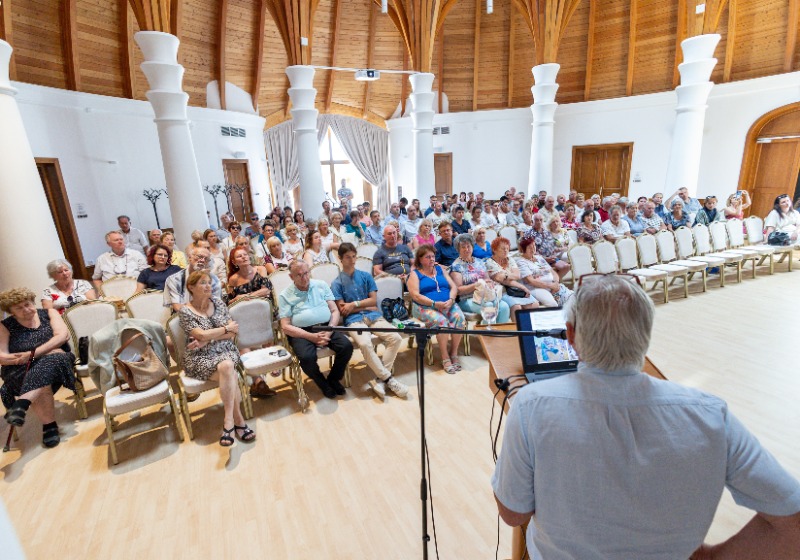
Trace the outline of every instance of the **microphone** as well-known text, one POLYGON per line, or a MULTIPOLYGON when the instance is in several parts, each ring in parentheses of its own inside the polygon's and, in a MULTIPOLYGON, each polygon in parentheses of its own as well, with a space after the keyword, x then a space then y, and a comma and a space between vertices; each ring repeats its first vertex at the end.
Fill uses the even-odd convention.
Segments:
POLYGON ((559 339, 563 340, 567 340, 567 333, 566 329, 552 329, 548 330, 536 330, 531 333, 534 337, 550 337, 559 339))

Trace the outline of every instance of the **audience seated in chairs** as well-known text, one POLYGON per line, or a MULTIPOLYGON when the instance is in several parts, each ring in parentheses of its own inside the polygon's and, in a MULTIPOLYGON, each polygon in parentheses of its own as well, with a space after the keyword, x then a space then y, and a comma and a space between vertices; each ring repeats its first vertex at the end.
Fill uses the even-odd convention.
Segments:
POLYGON ((65 310, 74 305, 83 301, 97 299, 96 289, 87 281, 73 278, 73 267, 69 262, 63 259, 57 259, 47 264, 47 272, 49 277, 54 280, 53 284, 43 290, 41 301, 43 310, 56 309, 59 314, 63 314, 65 310))
POLYGON ((227 283, 227 259, 228 251, 223 247, 215 230, 211 229, 207 229, 203 234, 203 238, 207 242, 210 253, 211 263, 210 269, 220 280, 223 284, 227 283))
POLYGON ((558 247, 554 238, 548 229, 545 228, 544 215, 540 210, 533 218, 533 227, 524 236, 531 237, 535 240, 537 247, 537 252, 559 273, 560 277, 565 276, 570 269, 570 265, 565 259, 569 244, 558 247))
MULTIPOLYGON (((235 220, 231 220, 227 225, 228 234, 229 234, 226 238, 222 240, 221 244, 224 250, 228 252, 235 247, 235 243, 237 238, 241 235, 242 229, 241 225, 237 222, 235 220)), ((178 262, 173 264, 179 264, 178 262)))
POLYGON ((286 240, 284 243, 284 250, 293 255, 297 258, 301 254, 304 249, 304 245, 299 236, 300 235, 298 226, 294 223, 290 223, 285 227, 286 240))
POLYGON ((608 212, 609 218, 601 224, 601 231, 605 239, 613 243, 617 240, 623 237, 630 236, 630 227, 627 221, 622 218, 622 212, 620 208, 616 206, 612 206, 608 212))
POLYGON ((15 288, 0 293, 0 310, 11 315, 0 323, 0 376, 4 382, 0 390, 0 399, 7 410, 5 420, 13 426, 19 427, 24 425, 28 410, 32 409, 43 424, 43 444, 49 448, 54 447, 60 443, 59 431, 54 414, 54 394, 62 385, 75 392, 75 380, 72 369, 75 359, 67 343, 69 336, 66 324, 55 309, 37 310, 35 306, 35 294, 27 288, 15 288))
POLYGON ((290 266, 290 276, 293 283, 279 294, 279 308, 280 326, 298 359, 301 368, 318 386, 326 398, 335 399, 337 395, 343 395, 347 392, 341 382, 354 349, 348 337, 340 332, 311 332, 310 328, 317 325, 335 326, 339 324, 340 315, 329 286, 321 280, 311 280, 308 264, 301 260, 295 260, 290 266), (328 347, 336 354, 332 368, 327 378, 323 376, 318 364, 317 349, 328 347))
POLYGON ((581 216, 581 225, 577 228, 576 233, 579 241, 591 245, 603 238, 600 225, 595 222, 595 214, 593 210, 585 210, 581 216))
POLYGON ((520 240, 519 245, 520 254, 514 259, 520 271, 521 282, 530 289, 534 298, 543 306, 548 307, 563 306, 572 294, 571 290, 559 282, 559 277, 557 271, 540 255, 536 254, 536 245, 533 239, 529 237, 525 237, 520 240))
POLYGON ((365 242, 366 230, 366 225, 361 222, 359 212, 358 210, 352 210, 349 215, 350 220, 344 227, 346 233, 353 233, 361 243, 365 242))
POLYGON ((459 255, 457 248, 453 245, 453 229, 450 222, 442 221, 438 227, 439 234, 441 238, 434 246, 436 253, 436 262, 442 265, 449 268, 459 255))
MULTIPOLYGON (((639 236, 647 229, 647 225, 644 220, 642 215, 639 212, 639 203, 631 201, 626 204, 626 213, 622 217, 623 220, 627 222, 631 235, 635 237, 639 236)), ((643 208, 647 204, 646 199, 643 208)))
POLYGON ((492 257, 492 253, 491 244, 486 239, 486 226, 480 225, 473 230, 473 234, 475 239, 475 243, 473 247, 473 254, 477 259, 484 260, 492 257))
POLYGON ((774 231, 782 232, 788 234, 792 245, 800 244, 800 213, 792 207, 792 202, 788 194, 783 194, 775 198, 773 210, 767 216, 764 222, 765 229, 765 233, 767 237, 774 231))
POLYGON ((139 273, 137 281, 136 293, 146 290, 159 290, 163 291, 165 283, 168 277, 181 271, 179 266, 170 264, 171 260, 171 251, 167 246, 160 244, 155 244, 148 250, 147 261, 150 266, 139 273))
POLYGON ((560 253, 561 258, 566 258, 566 253, 570 246, 570 239, 566 229, 564 229, 560 214, 555 214, 546 225, 548 231, 551 235, 554 241, 556 251, 560 253))
POLYGON ((412 251, 416 251, 420 246, 425 244, 434 245, 436 241, 433 232, 433 224, 429 219, 424 218, 419 221, 417 234, 411 239, 410 248, 412 251))
MULTIPOLYGON (((435 248, 431 245, 425 244, 418 248, 415 254, 413 273, 407 277, 407 287, 412 299, 412 315, 424 323, 427 328, 438 327, 445 327, 464 330, 466 326, 466 320, 463 313, 456 303, 458 289, 449 274, 440 266, 435 263, 435 248)), ((454 374, 462 369, 458 357, 458 348, 463 334, 436 334, 443 367, 448 374, 454 374)))
POLYGON ((238 324, 231 320, 228 310, 222 300, 213 295, 212 275, 206 270, 197 270, 189 274, 186 287, 191 299, 179 311, 180 324, 187 337, 187 344, 184 356, 184 370, 188 376, 197 379, 218 381, 224 409, 223 429, 219 444, 225 448, 234 444, 233 434, 241 441, 249 443, 255 440, 256 434, 247 425, 241 410, 242 396, 240 392, 236 367, 241 361, 240 354, 234 342, 238 329, 238 324))
POLYGON ((188 264, 186 253, 175 248, 175 237, 173 233, 169 232, 166 232, 162 235, 160 243, 168 247, 172 252, 171 264, 177 265, 181 268, 186 268, 188 264))
MULTIPOLYGON (((341 212, 333 211, 331 215, 329 226, 330 231, 334 234, 337 243, 343 241, 343 236, 346 232, 346 228, 342 226, 343 218, 341 212)), ((335 250, 332 245, 330 250, 335 250)))
MULTIPOLYGON (((459 253, 459 257, 453 263, 450 269, 450 275, 458 291, 458 305, 465 313, 480 313, 480 305, 474 302, 473 295, 480 280, 492 287, 494 283, 490 278, 484 261, 475 257, 472 252, 475 241, 471 234, 461 234, 455 238, 455 245, 459 253)), ((497 322, 506 323, 510 318, 510 309, 507 303, 501 300, 498 304, 497 322)))
MULTIPOLYGON (((333 283, 331 288, 340 314, 343 318, 345 326, 352 327, 393 328, 384 318, 377 307, 377 285, 371 275, 356 269, 355 264, 358 257, 355 246, 349 243, 344 243, 339 246, 338 253, 343 269, 333 283)), ((373 347, 371 333, 365 331, 360 333, 354 332, 348 333, 360 350, 368 366, 376 376, 376 380, 370 381, 370 385, 379 397, 384 397, 387 388, 400 398, 407 397, 408 387, 392 376, 394 361, 402 343, 402 338, 398 333, 388 332, 378 332, 374 333, 385 347, 383 359, 378 358, 373 347)))
POLYGON ((324 247, 321 233, 312 229, 306 234, 305 251, 303 254, 302 259, 311 267, 317 264, 329 263, 330 261, 328 254, 324 247))
POLYGON ((510 242, 502 237, 498 237, 492 243, 493 256, 485 261, 488 272, 492 280, 503 286, 501 299, 507 303, 510 309, 512 319, 515 320, 515 312, 519 309, 536 309, 539 305, 526 286, 520 282, 521 277, 519 268, 514 260, 510 258, 510 242), (519 295, 511 295, 507 292, 509 287, 515 290, 520 290, 519 295))
POLYGON ((322 248, 326 253, 330 251, 336 251, 342 241, 338 234, 331 230, 330 225, 329 218, 323 218, 321 216, 317 223, 317 229, 320 235, 322 244, 322 248))
MULTIPOLYGON (((190 294, 187 288, 189 276, 191 272, 206 270, 207 271, 210 265, 210 254, 207 248, 198 248, 190 252, 189 257, 189 266, 174 274, 166 279, 164 289, 164 307, 171 307, 176 313, 186 304, 190 301, 190 294)), ((216 298, 222 299, 221 281, 215 275, 210 274, 212 285, 212 295, 216 298)))
POLYGON ((102 254, 97 258, 92 279, 95 288, 99 288, 103 282, 114 276, 123 275, 133 278, 137 278, 140 271, 144 269, 147 265, 144 255, 136 251, 127 248, 123 235, 118 231, 111 231, 106 234, 105 239, 110 251, 102 254))
POLYGON ((284 245, 276 235, 266 240, 267 253, 263 257, 265 267, 270 275, 277 270, 287 270, 294 260, 294 255, 284 250, 284 245))
POLYGON ((664 221, 667 227, 670 231, 674 231, 680 227, 691 227, 692 225, 691 215, 684 211, 684 205, 681 199, 675 197, 670 206, 671 212, 664 217, 664 221))
POLYGON ((383 230, 383 243, 373 256, 373 275, 377 277, 382 274, 390 274, 401 278, 405 282, 410 272, 412 263, 414 258, 412 253, 408 246, 399 243, 398 231, 397 228, 391 225, 386 225, 383 230))

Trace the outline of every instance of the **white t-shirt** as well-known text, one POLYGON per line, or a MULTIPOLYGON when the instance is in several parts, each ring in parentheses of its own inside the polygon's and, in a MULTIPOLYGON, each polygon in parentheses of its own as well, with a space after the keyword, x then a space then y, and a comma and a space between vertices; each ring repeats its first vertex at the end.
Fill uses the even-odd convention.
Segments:
POLYGON ((777 212, 773 209, 766 218, 764 222, 764 227, 772 227, 779 231, 787 233, 794 233, 800 225, 800 213, 796 210, 792 209, 784 216, 779 216, 777 212))
POLYGON ((624 220, 622 218, 617 226, 614 225, 610 219, 601 224, 601 231, 603 235, 613 235, 615 239, 620 239, 630 232, 630 225, 624 220))

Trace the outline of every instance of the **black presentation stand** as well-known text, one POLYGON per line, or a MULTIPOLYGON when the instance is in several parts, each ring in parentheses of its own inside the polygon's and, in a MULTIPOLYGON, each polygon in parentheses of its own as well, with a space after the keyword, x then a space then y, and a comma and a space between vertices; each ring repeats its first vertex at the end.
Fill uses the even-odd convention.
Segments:
POLYGON ((313 332, 329 331, 334 332, 368 332, 372 333, 383 332, 392 332, 402 334, 408 334, 414 336, 417 343, 417 362, 416 366, 417 382, 419 391, 420 429, 421 438, 420 447, 421 478, 420 487, 420 497, 422 504, 422 525, 423 559, 428 560, 428 545, 430 538, 428 531, 428 490, 426 447, 425 403, 424 364, 426 347, 432 336, 440 334, 453 334, 501 337, 536 336, 552 336, 551 331, 472 330, 448 328, 430 328, 411 326, 403 328, 374 328, 319 326, 309 329, 313 332))

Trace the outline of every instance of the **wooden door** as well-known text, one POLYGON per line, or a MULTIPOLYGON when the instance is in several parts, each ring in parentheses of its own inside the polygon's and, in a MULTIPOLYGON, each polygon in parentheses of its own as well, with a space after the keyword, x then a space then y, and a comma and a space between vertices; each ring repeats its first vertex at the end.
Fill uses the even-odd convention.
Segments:
POLYGON ((35 158, 36 164, 60 241, 66 259, 72 264, 74 277, 89 280, 91 276, 91 271, 87 270, 77 234, 67 193, 65 189, 58 160, 50 158, 35 158))
POLYGON ((753 203, 748 213, 763 218, 772 210, 775 198, 782 194, 788 194, 794 200, 794 195, 797 185, 800 168, 800 139, 781 139, 766 143, 757 143, 755 180, 750 191, 753 203))
POLYGON ((435 153, 434 157, 435 191, 437 195, 448 195, 452 194, 452 153, 435 153))
POLYGON ((574 146, 571 180, 571 188, 583 194, 587 199, 595 193, 603 197, 617 192, 622 196, 627 196, 628 192, 633 143, 587 146, 574 146))
POLYGON ((242 189, 241 195, 236 189, 231 190, 230 195, 230 207, 231 211, 239 222, 246 222, 253 208, 248 168, 247 165, 248 160, 236 159, 227 159, 222 161, 226 186, 235 185, 242 189))

